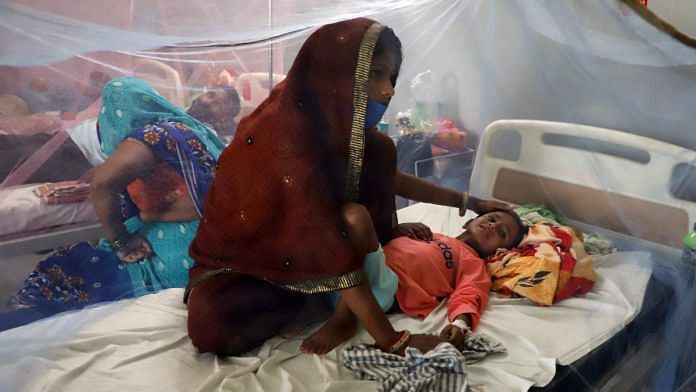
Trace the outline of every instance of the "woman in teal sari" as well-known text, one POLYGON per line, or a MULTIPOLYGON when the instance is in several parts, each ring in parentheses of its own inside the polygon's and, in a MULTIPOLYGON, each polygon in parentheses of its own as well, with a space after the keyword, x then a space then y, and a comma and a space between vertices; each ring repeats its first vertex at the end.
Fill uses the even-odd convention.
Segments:
POLYGON ((184 287, 188 280, 188 269, 194 265, 188 254, 188 247, 197 230, 207 189, 214 176, 218 158, 224 145, 215 132, 162 97, 144 81, 134 78, 118 78, 105 85, 98 125, 102 151, 109 157, 105 163, 97 168, 91 181, 91 195, 93 204, 107 236, 96 245, 80 243, 57 251, 39 264, 26 281, 23 288, 9 300, 8 307, 14 311, 0 314, 0 331, 66 310, 77 309, 94 303, 138 296, 173 287, 184 287))

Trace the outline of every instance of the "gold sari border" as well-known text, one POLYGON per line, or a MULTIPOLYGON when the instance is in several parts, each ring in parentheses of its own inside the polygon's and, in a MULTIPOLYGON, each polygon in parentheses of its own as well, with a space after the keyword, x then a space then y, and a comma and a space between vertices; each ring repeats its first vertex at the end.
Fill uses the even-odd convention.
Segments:
POLYGON ((286 289, 307 294, 314 294, 335 291, 360 285, 369 282, 364 270, 359 269, 337 276, 306 281, 294 282, 279 282, 269 281, 275 284, 286 289))
POLYGON ((365 122, 368 94, 368 80, 370 67, 375 46, 381 32, 384 26, 378 23, 374 23, 368 29, 364 36, 360 46, 357 64, 355 72, 355 82, 353 94, 353 114, 349 146, 348 164, 346 180, 344 192, 344 202, 352 202, 357 200, 359 193, 359 182, 362 169, 365 140, 365 122))
MULTIPOLYGON (((300 292, 306 294, 314 294, 335 291, 360 285, 368 282, 368 278, 364 270, 358 269, 341 275, 313 280, 293 282, 278 282, 266 278, 250 275, 291 291, 300 292)), ((199 284, 205 280, 218 275, 225 274, 240 273, 236 269, 230 268, 218 268, 220 269, 209 270, 201 274, 190 280, 185 289, 184 298, 184 303, 187 303, 191 291, 199 284)))
POLYGON ((185 289, 183 301, 184 304, 187 304, 191 292, 197 285, 205 280, 214 276, 222 274, 237 273, 236 269, 228 268, 218 268, 220 269, 209 270, 199 275, 192 279, 190 279, 185 289))

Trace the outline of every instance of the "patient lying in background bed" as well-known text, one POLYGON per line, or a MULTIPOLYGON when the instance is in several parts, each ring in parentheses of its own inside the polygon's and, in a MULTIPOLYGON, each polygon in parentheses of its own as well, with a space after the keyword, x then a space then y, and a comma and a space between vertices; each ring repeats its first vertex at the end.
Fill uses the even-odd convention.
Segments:
MULTIPOLYGON (((224 144, 211 129, 167 101, 140 79, 122 78, 112 81, 106 88, 98 125, 96 120, 86 121, 77 131, 91 141, 88 146, 109 157, 97 170, 92 185, 92 200, 99 214, 99 201, 104 209, 110 199, 108 217, 118 215, 118 222, 103 218, 103 213, 99 215, 109 240, 95 245, 85 242, 59 249, 39 264, 26 281, 24 287, 9 300, 8 308, 14 311, 0 314, 0 330, 11 328, 63 311, 81 308, 89 304, 137 296, 171 287, 183 287, 187 280, 187 270, 194 264, 187 256, 189 243, 197 229, 199 216, 194 208, 193 194, 199 200, 204 200, 207 187, 213 175, 218 156, 224 144), (163 171, 169 171, 183 190, 177 193, 176 200, 165 200, 161 197, 170 195, 158 181, 164 179, 163 171), (118 198, 104 197, 104 191, 118 196, 122 179, 127 179, 128 196, 121 196, 122 203, 119 208, 118 198), (185 204, 187 199, 192 208, 174 211, 173 206, 185 204), (144 159, 154 164, 134 165, 130 163, 144 159), (188 180, 181 172, 185 166, 190 171, 188 180), (123 232, 116 236, 109 233, 122 228, 123 232), (177 219, 168 219, 165 213, 175 214, 177 219), (167 121, 159 121, 163 113, 167 114, 167 121), (160 204, 149 203, 153 199, 161 200, 160 204), (118 100, 112 97, 127 97, 118 100)), ((213 104, 227 99, 226 93, 204 103, 213 104)))
MULTIPOLYGON (((23 184, 54 182, 83 179, 87 181, 90 177, 90 173, 85 174, 90 169, 103 163, 106 157, 101 149, 96 126, 97 118, 90 118, 74 126, 65 129, 69 137, 46 158, 26 180, 19 182, 23 184)), ((233 119, 240 111, 240 101, 235 89, 225 86, 216 86, 194 99, 187 113, 198 120, 211 126, 222 137, 232 137, 237 126, 233 119)), ((28 159, 51 139, 62 125, 61 121, 55 120, 42 132, 28 134, 9 132, 3 132, 3 126, 8 126, 8 118, 0 118, 0 157, 0 182, 4 181, 12 171, 28 159)), ((18 117, 13 117, 13 121, 17 121, 18 117)))

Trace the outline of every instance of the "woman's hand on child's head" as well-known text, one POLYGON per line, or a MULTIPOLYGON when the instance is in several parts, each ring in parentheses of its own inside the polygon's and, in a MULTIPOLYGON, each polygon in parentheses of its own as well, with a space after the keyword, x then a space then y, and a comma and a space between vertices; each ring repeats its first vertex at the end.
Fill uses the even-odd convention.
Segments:
POLYGON ((418 222, 412 223, 406 223, 398 224, 393 230, 393 237, 407 236, 413 239, 419 239, 424 241, 428 241, 432 240, 432 232, 430 228, 426 225, 418 222))
POLYGON ((451 344, 460 351, 464 349, 465 342, 465 338, 468 331, 457 326, 452 324, 448 324, 440 333, 440 337, 444 339, 451 344))
POLYGON ((128 242, 128 244, 117 252, 119 259, 125 262, 134 263, 150 257, 152 254, 152 247, 146 239, 140 236, 134 235, 128 242))
POLYGON ((513 204, 502 202, 496 200, 480 199, 474 196, 469 195, 467 204, 467 208, 471 210, 480 215, 493 211, 499 210, 508 211, 512 211, 515 207, 513 204))

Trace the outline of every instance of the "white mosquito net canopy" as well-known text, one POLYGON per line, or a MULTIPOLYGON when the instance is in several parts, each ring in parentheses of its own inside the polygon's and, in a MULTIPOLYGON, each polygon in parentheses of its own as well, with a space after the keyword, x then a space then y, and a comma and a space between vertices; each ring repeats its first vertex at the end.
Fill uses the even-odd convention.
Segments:
MULTIPOLYGON (((47 211, 33 204, 22 211, 13 200, 19 190, 33 189, 37 184, 76 180, 105 160, 95 129, 103 86, 112 78, 135 75, 151 84, 162 96, 186 111, 200 94, 224 87, 239 99, 229 100, 231 118, 198 118, 213 127, 226 143, 233 139, 238 121, 253 111, 284 78, 305 39, 321 25, 357 17, 369 17, 392 28, 403 44, 403 62, 393 97, 379 127, 396 141, 399 169, 451 188, 521 205, 542 204, 562 222, 585 233, 585 243, 601 244, 605 250, 593 254, 597 276, 595 287, 611 284, 608 275, 630 288, 624 301, 586 309, 588 318, 575 320, 583 339, 596 342, 578 356, 553 356, 557 364, 549 379, 520 387, 595 388, 629 385, 658 390, 694 389, 696 333, 689 323, 696 314, 693 254, 682 256, 682 240, 696 224, 696 41, 678 31, 633 0, 570 1, 440 0, 307 1, 291 0, 247 1, 70 0, 63 1, 8 0, 0 3, 0 201, 0 227, 0 256, 12 258, 81 240, 95 240, 93 230, 83 238, 63 237, 44 246, 34 235, 49 226, 92 224, 98 221, 87 200, 74 205, 66 221, 43 223, 33 215, 47 211), (591 333, 593 318, 616 321, 605 325, 601 339, 591 333), (614 316, 615 306, 632 309, 614 316)), ((56 379, 40 377, 18 360, 31 339, 19 332, 33 323, 0 333, 0 375, 20 389, 33 385, 56 389, 56 379)), ((540 308, 528 304, 547 329, 554 329, 556 305, 540 308)), ((48 323, 56 341, 68 341, 79 333, 75 327, 48 323)), ((17 281, 1 300, 11 298, 26 276, 7 272, 17 281)), ((55 361, 38 346, 30 355, 55 361)), ((106 388, 129 385, 105 378, 106 388)), ((529 338, 542 354, 554 351, 529 338)))

